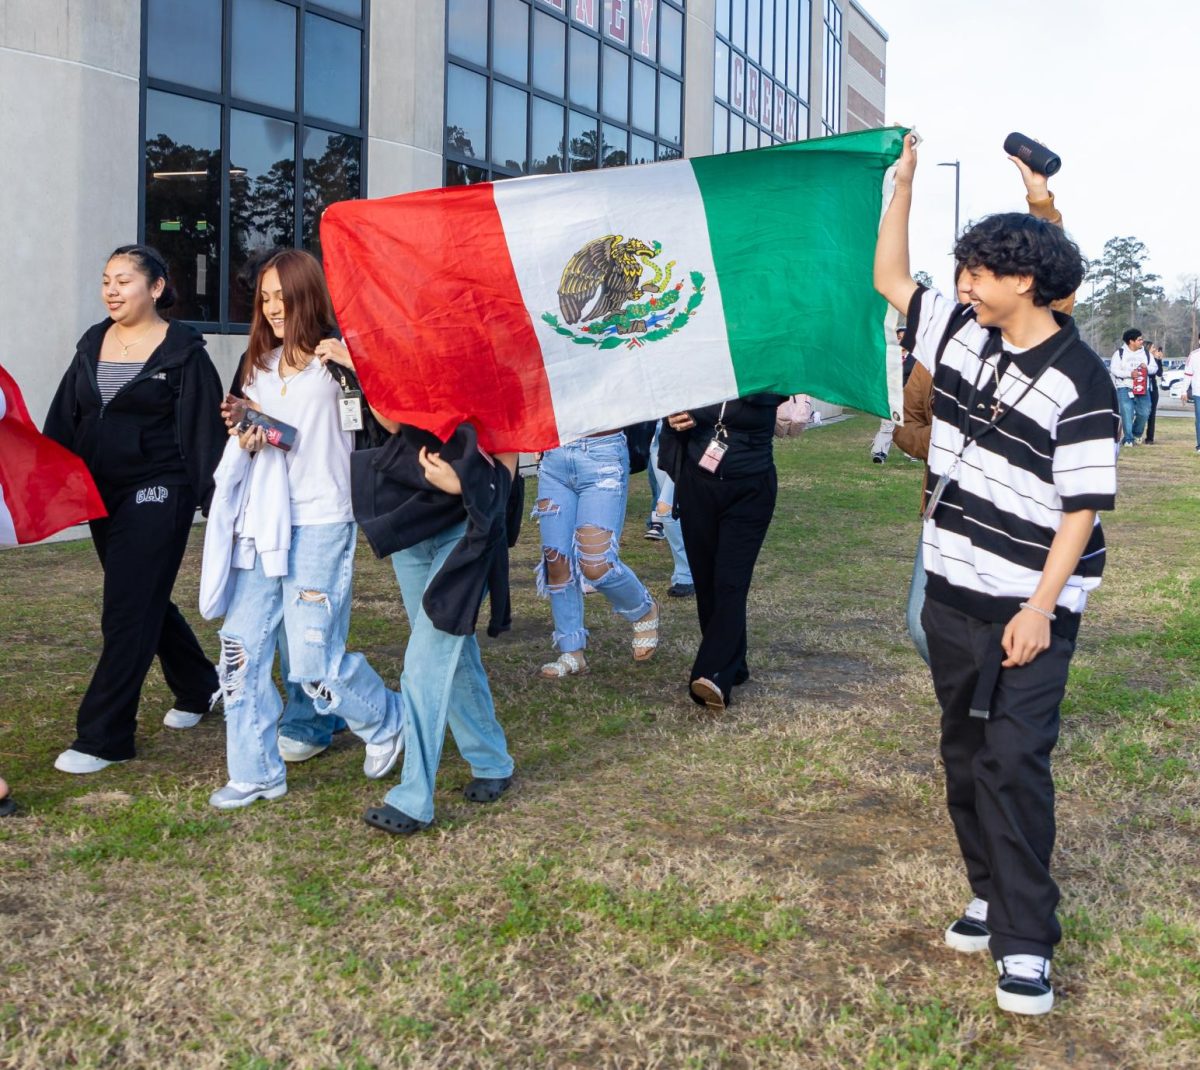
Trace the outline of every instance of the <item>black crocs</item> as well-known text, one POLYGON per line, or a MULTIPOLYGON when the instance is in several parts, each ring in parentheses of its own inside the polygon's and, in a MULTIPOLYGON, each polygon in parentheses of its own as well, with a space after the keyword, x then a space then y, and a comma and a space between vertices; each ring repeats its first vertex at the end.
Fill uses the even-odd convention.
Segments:
POLYGON ((498 800, 507 790, 511 786, 513 777, 509 776, 502 778, 475 778, 464 788, 463 795, 469 801, 482 804, 492 803, 498 800))
POLYGON ((429 822, 420 822, 386 803, 381 806, 369 808, 363 813, 363 819, 367 824, 385 831, 394 835, 412 835, 428 827, 429 822))
POLYGON ((17 807, 14 801, 11 797, 7 796, 0 801, 0 818, 12 816, 16 811, 17 807))

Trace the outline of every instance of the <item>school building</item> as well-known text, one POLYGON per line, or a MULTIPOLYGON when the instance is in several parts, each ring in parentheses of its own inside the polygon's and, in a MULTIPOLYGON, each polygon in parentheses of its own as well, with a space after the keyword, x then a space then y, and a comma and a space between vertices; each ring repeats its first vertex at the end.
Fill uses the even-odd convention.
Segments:
POLYGON ((15 376, 39 421, 84 328, 103 317, 98 280, 109 251, 138 240, 157 246, 170 262, 179 300, 171 314, 199 325, 226 380, 243 346, 253 298, 243 268, 256 251, 284 244, 320 251, 319 214, 332 201, 525 175, 584 170, 751 148, 884 124, 887 35, 856 0, 87 0, 5 0, 0 25, 0 225, 10 237, 10 254, 0 260, 0 320, 7 325, 0 360, 15 376))

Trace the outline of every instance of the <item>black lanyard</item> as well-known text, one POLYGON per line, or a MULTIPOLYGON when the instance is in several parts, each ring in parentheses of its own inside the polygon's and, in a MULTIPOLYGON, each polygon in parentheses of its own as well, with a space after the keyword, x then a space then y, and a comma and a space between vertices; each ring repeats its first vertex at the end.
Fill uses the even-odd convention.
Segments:
MULTIPOLYGON (((1007 370, 1007 364, 1001 372, 999 359, 995 370, 996 382, 994 411, 991 420, 976 432, 969 433, 973 413, 979 392, 979 374, 974 378, 967 405, 965 426, 959 429, 964 437, 964 443, 954 459, 956 465, 970 446, 995 428, 1003 418, 1013 411, 1047 371, 1054 366, 1075 340, 1075 335, 1068 331, 1068 337, 1061 343, 1035 375, 1028 380, 1019 395, 1001 410, 999 395, 1003 377, 1007 370)), ((1003 342, 999 331, 989 332, 989 342, 979 357, 984 368, 988 368, 987 360, 999 347, 1002 356, 1003 342)))

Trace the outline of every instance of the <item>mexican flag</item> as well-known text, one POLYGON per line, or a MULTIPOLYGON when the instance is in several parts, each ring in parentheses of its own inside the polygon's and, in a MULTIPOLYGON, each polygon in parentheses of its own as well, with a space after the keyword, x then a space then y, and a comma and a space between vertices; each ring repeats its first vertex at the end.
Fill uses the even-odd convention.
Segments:
POLYGON ((496 451, 545 449, 590 434, 756 392, 801 393, 897 419, 901 408, 901 365, 887 327, 888 307, 872 286, 873 251, 892 166, 899 157, 905 129, 887 128, 732 154, 557 176, 539 176, 332 205, 323 216, 320 239, 335 310, 370 403, 384 415, 445 437, 463 420, 476 425, 483 448, 496 451))
POLYGON ((81 522, 106 516, 106 509, 83 460, 59 444, 41 434, 31 419, 16 381, 0 366, 0 547, 39 541, 62 529, 81 522))

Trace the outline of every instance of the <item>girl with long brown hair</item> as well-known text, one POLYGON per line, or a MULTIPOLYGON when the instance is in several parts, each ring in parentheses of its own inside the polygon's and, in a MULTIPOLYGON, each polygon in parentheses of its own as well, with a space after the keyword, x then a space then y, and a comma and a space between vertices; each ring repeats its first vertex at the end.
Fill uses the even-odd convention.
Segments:
POLYGON ((287 249, 271 257, 260 270, 248 348, 244 356, 241 381, 250 420, 267 419, 284 430, 282 439, 255 423, 235 419, 217 477, 217 489, 205 543, 202 608, 210 616, 224 612, 219 673, 226 714, 229 783, 209 798, 214 808, 232 809, 286 794, 286 774, 276 735, 282 704, 271 677, 281 627, 289 653, 288 680, 300 684, 319 714, 338 714, 367 745, 364 773, 379 779, 393 768, 402 748, 401 703, 362 655, 345 651, 356 535, 350 496, 350 456, 361 417, 323 361, 342 344, 332 337, 336 325, 322 270, 310 253, 287 249))

